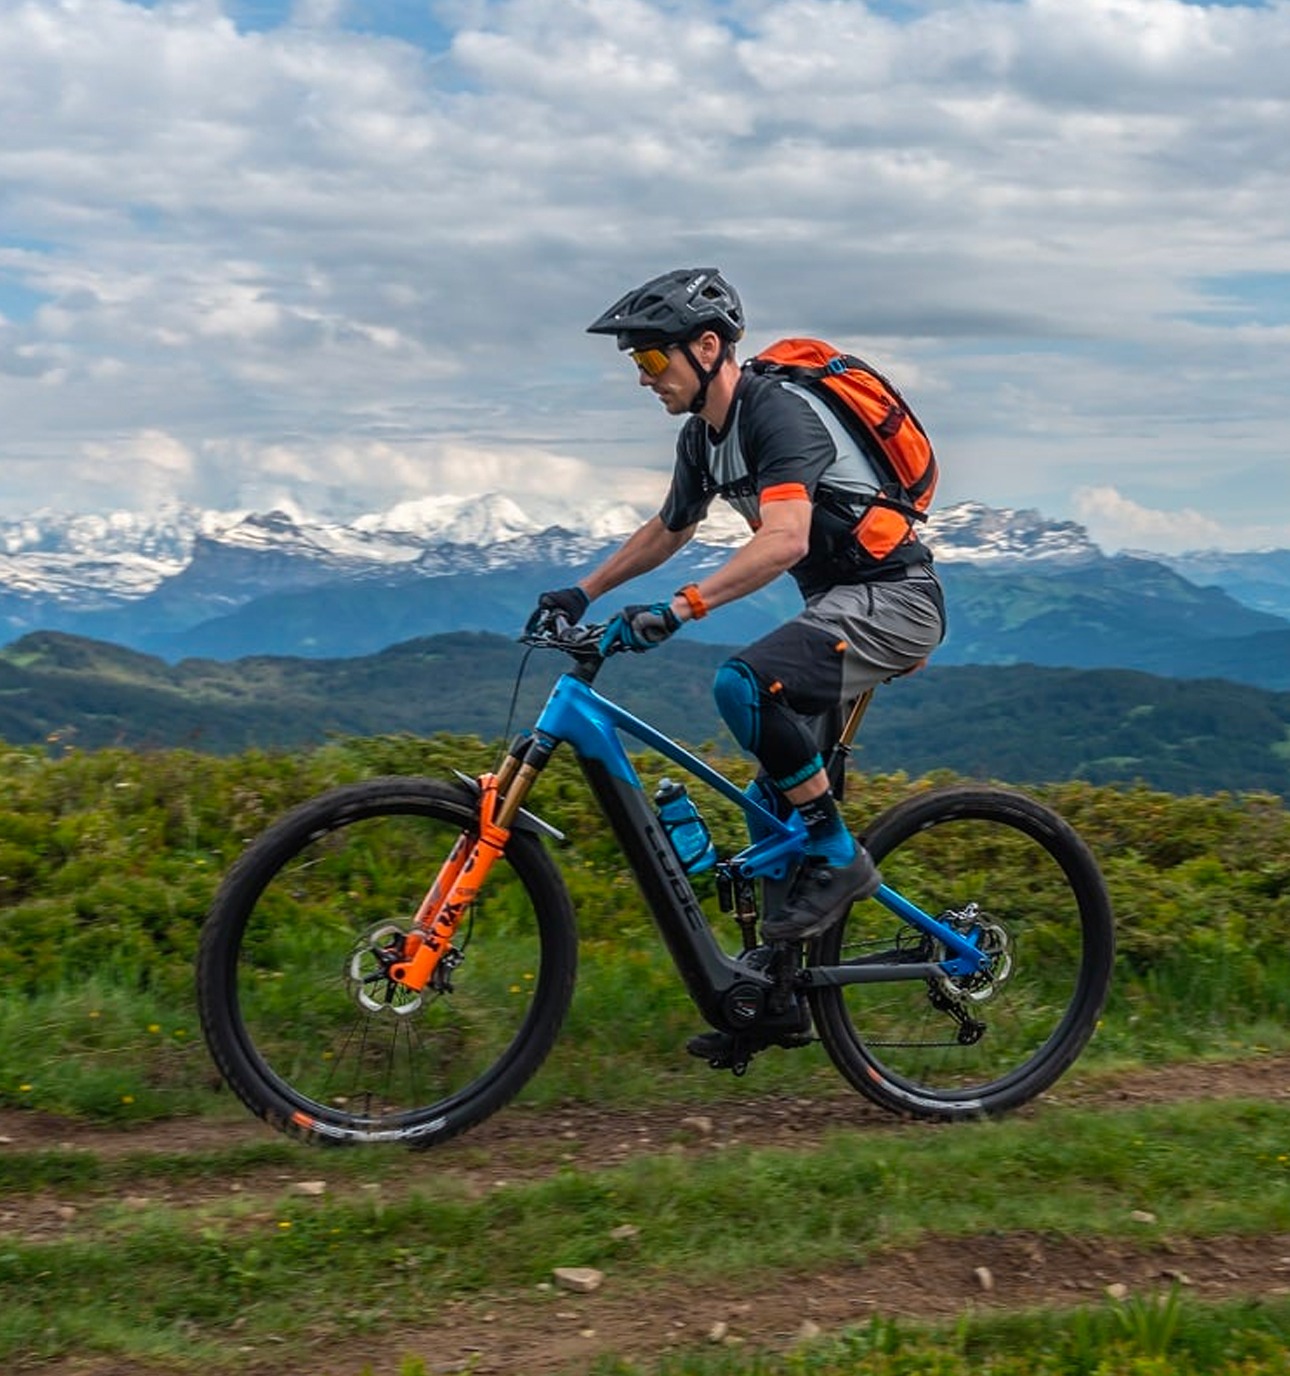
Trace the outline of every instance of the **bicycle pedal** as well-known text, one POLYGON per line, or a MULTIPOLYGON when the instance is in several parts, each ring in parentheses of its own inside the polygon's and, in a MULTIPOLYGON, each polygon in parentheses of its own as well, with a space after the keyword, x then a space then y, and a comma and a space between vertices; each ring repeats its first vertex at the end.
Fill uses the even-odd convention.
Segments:
POLYGON ((745 1074, 752 1060, 757 1053, 772 1047, 796 1049, 811 1045, 814 1039, 809 1033, 787 1033, 770 1038, 742 1041, 741 1045, 732 1048, 725 1054, 709 1058, 709 1066, 714 1069, 727 1069, 738 1078, 745 1074))
POLYGON ((687 1048, 691 1054, 706 1061, 709 1067, 716 1070, 729 1070, 738 1077, 744 1074, 755 1055, 771 1046, 793 1049, 809 1046, 815 1040, 809 1030, 776 1032, 767 1028, 762 1034, 752 1033, 741 1035, 717 1032, 702 1034, 692 1039, 687 1048))

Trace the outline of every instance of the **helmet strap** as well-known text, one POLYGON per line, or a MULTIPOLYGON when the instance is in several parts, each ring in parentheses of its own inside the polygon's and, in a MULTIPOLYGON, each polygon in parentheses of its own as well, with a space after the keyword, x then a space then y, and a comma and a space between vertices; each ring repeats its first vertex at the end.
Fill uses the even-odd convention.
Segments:
POLYGON ((726 355, 726 348, 722 349, 712 369, 703 368, 691 349, 688 342, 683 342, 677 345, 699 380, 699 387, 688 408, 691 413, 699 414, 705 406, 710 385, 720 371, 726 355))

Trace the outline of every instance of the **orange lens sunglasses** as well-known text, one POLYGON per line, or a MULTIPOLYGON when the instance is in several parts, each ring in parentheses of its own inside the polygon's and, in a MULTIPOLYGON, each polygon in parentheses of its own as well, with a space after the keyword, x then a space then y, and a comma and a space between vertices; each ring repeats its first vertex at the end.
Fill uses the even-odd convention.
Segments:
POLYGON ((631 349, 630 357, 635 366, 649 377, 654 378, 660 376, 670 364, 670 352, 665 348, 631 349))

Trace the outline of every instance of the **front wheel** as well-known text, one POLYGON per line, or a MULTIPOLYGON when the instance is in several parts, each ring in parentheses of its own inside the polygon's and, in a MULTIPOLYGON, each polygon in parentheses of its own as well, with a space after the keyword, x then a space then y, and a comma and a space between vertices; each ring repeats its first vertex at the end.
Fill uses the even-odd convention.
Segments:
POLYGON ((401 939, 457 837, 476 822, 476 799, 469 787, 426 779, 384 778, 335 789, 288 813, 245 852, 222 883, 202 933, 197 968, 198 999, 206 1041, 226 1081, 250 1109, 276 1127, 320 1143, 400 1142, 424 1148, 473 1126, 507 1102, 538 1069, 554 1041, 571 1001, 576 965, 576 925, 567 889, 537 836, 517 829, 465 916, 431 983, 419 994, 387 979, 385 972, 401 952, 401 939))
MULTIPOLYGON (((948 1119, 998 1113, 1017 1107, 1047 1089, 1076 1060, 1095 1028, 1111 978, 1115 932, 1110 901, 1097 865, 1083 841, 1055 812, 1022 793, 996 788, 953 785, 906 800, 878 817, 865 840, 887 884, 925 912, 952 926, 992 954, 990 974, 823 988, 811 995, 817 1030, 836 1067, 859 1091, 889 1110, 924 1118, 948 1119)), ((876 900, 855 905, 845 920, 817 939, 811 961, 824 966, 868 959, 920 962, 946 960, 947 949, 899 920, 876 900)))

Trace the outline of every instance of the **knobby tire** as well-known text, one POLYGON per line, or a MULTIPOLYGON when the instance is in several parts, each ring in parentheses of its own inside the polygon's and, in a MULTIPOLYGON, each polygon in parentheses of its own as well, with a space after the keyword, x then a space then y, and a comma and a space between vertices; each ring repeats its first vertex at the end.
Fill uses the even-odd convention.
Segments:
POLYGON ((571 1002, 577 958, 575 917, 565 884, 536 833, 515 829, 453 942, 461 957, 442 988, 417 996, 381 978, 379 956, 394 930, 405 930, 456 837, 476 820, 475 794, 465 785, 426 779, 383 778, 337 788, 290 811, 251 845, 227 874, 203 928, 197 964, 197 992, 204 1034, 218 1069, 246 1107, 275 1127, 319 1144, 397 1143, 429 1148, 474 1126, 506 1104, 537 1071, 555 1040, 571 1002))
MULTIPOLYGON (((1096 1027, 1110 982, 1114 953, 1114 918, 1104 882, 1089 848, 1063 819, 1038 801, 1013 790, 963 785, 935 790, 898 803, 875 820, 864 839, 888 883, 934 918, 975 911, 989 939, 998 942, 1008 962, 1003 979, 966 988, 964 982, 925 980, 816 989, 810 999, 818 1033, 838 1071, 859 1091, 889 1111, 920 1118, 945 1120, 1001 1113, 1024 1104, 1050 1087, 1082 1051, 1096 1027), (960 1041, 960 1021, 969 1029, 960 1041)), ((877 902, 855 904, 846 919, 814 942, 812 962, 826 966, 868 958, 943 959, 948 951, 922 940, 877 902)))

